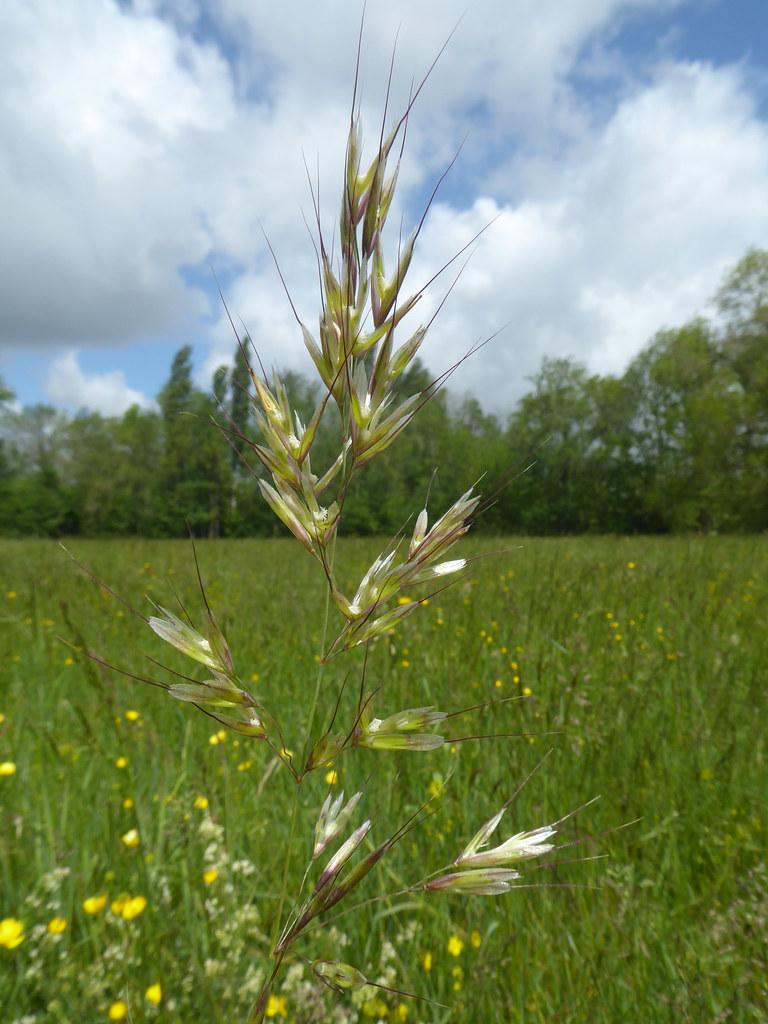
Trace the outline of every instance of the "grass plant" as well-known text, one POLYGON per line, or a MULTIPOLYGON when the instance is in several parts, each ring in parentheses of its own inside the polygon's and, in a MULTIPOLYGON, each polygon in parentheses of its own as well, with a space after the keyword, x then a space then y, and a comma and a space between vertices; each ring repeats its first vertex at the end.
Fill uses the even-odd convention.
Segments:
POLYGON ((761 704, 753 628, 764 546, 755 542, 534 542, 515 552, 464 539, 482 499, 468 491, 448 509, 419 508, 397 537, 379 544, 336 542, 352 477, 393 443, 454 368, 414 396, 400 395, 398 385, 430 327, 396 341, 397 327, 421 296, 403 289, 419 228, 395 243, 386 268, 384 240, 410 108, 382 131, 366 161, 353 99, 337 244, 316 239, 323 303, 317 336, 296 319, 326 392, 309 424, 298 422, 278 374, 268 379, 256 353, 251 366, 257 437, 233 437, 261 465, 263 497, 299 543, 201 544, 196 574, 189 571, 187 546, 77 544, 77 558, 93 568, 96 586, 46 545, 3 545, 9 568, 2 655, 8 669, 0 741, 3 996, 15 1024, 92 1019, 321 1022, 332 1021, 701 1020, 700 1011, 753 1021, 764 1003, 764 974, 740 962, 768 896, 759 857, 764 825, 757 796, 765 751, 751 708, 761 704), (591 832, 642 816, 634 831, 602 840, 619 856, 596 867, 592 842, 575 830, 573 809, 598 791, 610 799, 588 812, 591 832), (339 424, 339 456, 326 467, 309 464, 317 425, 334 408, 339 424))
MULTIPOLYGON (((297 813, 290 877, 302 876, 322 798, 364 789, 377 821, 399 823, 435 793, 440 811, 395 848, 361 898, 400 888, 452 856, 479 821, 491 815, 551 745, 555 751, 517 800, 520 828, 547 821, 598 792, 604 796, 587 814, 592 832, 641 816, 641 823, 600 840, 606 860, 579 865, 576 878, 601 890, 552 888, 484 898, 400 899, 371 905, 311 933, 312 958, 352 962, 369 978, 452 1005, 452 1012, 380 991, 344 1000, 329 992, 298 959, 283 975, 270 1010, 276 1020, 542 1021, 762 1021, 766 1013, 768 879, 764 870, 766 765, 764 674, 768 651, 760 610, 766 599, 768 544, 764 538, 525 540, 505 559, 481 559, 470 579, 431 602, 370 653, 369 669, 394 702, 455 706, 531 691, 512 713, 519 730, 558 732, 542 739, 446 746, 428 755, 359 750, 307 778, 297 813)), ((0 761, 16 770, 0 777, 0 917, 21 921, 23 942, 0 950, 0 1003, 3 1021, 73 1022, 107 1020, 111 1006, 124 1001, 131 1021, 243 1020, 259 991, 281 888, 295 783, 264 743, 247 741, 138 684, 133 685, 75 655, 58 641, 87 625, 89 640, 122 665, 140 667, 135 626, 118 603, 76 573, 53 542, 1 542, 4 585, 0 637, 0 761), (48 930, 55 918, 67 922, 62 932, 48 930), (161 985, 159 1005, 145 996, 161 985), (135 828, 138 846, 122 841, 135 828)), ((301 737, 322 626, 321 586, 310 559, 291 541, 231 541, 199 545, 200 572, 253 692, 279 707, 301 737)), ((169 578, 190 608, 198 589, 183 542, 79 542, 75 553, 105 579, 119 579, 126 600, 167 600, 169 578)), ((373 541, 339 541, 339 560, 361 572, 379 550, 373 541)), ((468 555, 495 552, 499 542, 467 539, 468 555)), ((509 711, 488 711, 481 717, 487 732, 509 719, 509 711)), ((325 671, 337 683, 345 676, 338 658, 325 671)))

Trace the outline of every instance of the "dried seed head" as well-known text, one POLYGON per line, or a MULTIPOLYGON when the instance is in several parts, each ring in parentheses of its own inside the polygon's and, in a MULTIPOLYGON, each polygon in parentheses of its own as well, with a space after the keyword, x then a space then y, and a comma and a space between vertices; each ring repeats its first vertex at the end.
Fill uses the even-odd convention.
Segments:
POLYGON ((227 713, 217 712, 208 712, 209 715, 221 724, 235 732, 253 739, 265 739, 267 734, 261 719, 252 709, 244 708, 234 708, 227 713))
POLYGON ((311 554, 315 554, 315 550, 310 532, 297 514, 284 493, 280 493, 268 483, 259 478, 258 484, 263 496, 275 514, 311 554))
POLYGON ((497 847, 483 852, 470 852, 464 851, 456 861, 456 865, 496 867, 522 860, 529 859, 548 853, 555 848, 553 844, 545 841, 557 833, 552 825, 516 834, 497 847))
POLYGON ((326 984, 337 991, 356 990, 363 988, 368 984, 366 977, 356 968, 346 963, 327 961, 314 961, 311 965, 312 972, 326 984))
POLYGON ((356 745, 371 749, 411 751, 427 751, 435 749, 443 745, 446 740, 438 734, 420 733, 415 730, 427 728, 444 720, 447 716, 431 707, 404 710, 384 719, 373 718, 370 722, 363 717, 355 738, 356 745))
POLYGON ((358 848, 372 827, 372 820, 366 820, 342 845, 339 849, 331 858, 321 874, 316 885, 315 892, 319 892, 324 889, 333 878, 337 876, 344 865, 358 848))
POLYGON ((520 877, 518 872, 512 869, 491 868, 449 873, 424 884, 424 890, 429 892, 444 891, 465 895, 495 895, 503 893, 512 888, 510 883, 520 877))
POLYGON ((320 856, 324 851, 344 830, 362 796, 362 792, 356 793, 342 809, 344 795, 343 791, 334 801, 329 794, 322 807, 315 829, 315 842, 313 850, 313 860, 320 856))
POLYGON ((214 652, 209 641, 193 628, 166 609, 158 606, 159 610, 163 613, 162 617, 152 616, 147 620, 150 627, 157 635, 185 654, 208 667, 226 673, 228 668, 214 652))
POLYGON ((180 701, 215 707, 229 707, 236 706, 249 707, 253 705, 253 700, 249 694, 235 685, 226 677, 217 674, 215 679, 204 681, 200 683, 181 683, 173 684, 169 687, 168 691, 171 696, 180 701))
POLYGON ((485 846, 489 838, 498 826, 505 812, 506 806, 486 822, 475 835, 456 860, 455 863, 460 864, 485 846))
POLYGON ((358 741, 358 745, 366 748, 380 750, 422 752, 436 749, 445 744, 445 738, 437 734, 401 733, 374 733, 370 734, 363 734, 358 741))
POLYGON ((447 717, 447 713, 441 712, 430 706, 429 707, 410 709, 399 712, 382 720, 375 719, 369 726, 369 731, 383 733, 397 731, 410 732, 429 727, 443 721, 447 717), (374 722, 378 723, 374 728, 374 722))
POLYGON ((417 518, 411 542, 409 548, 409 558, 411 558, 426 534, 428 522, 428 515, 427 510, 425 507, 419 514, 417 518))

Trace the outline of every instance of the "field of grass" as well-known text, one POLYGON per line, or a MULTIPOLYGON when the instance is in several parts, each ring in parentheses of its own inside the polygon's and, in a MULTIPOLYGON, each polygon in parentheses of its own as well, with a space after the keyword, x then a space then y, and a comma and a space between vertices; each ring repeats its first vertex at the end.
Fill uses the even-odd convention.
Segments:
MULTIPOLYGON (((405 838, 367 879, 359 899, 400 889, 448 862, 551 748, 550 756, 507 813, 498 838, 550 822, 599 794, 600 800, 564 826, 565 836, 608 833, 560 855, 562 861, 604 853, 606 858, 533 871, 527 879, 556 885, 491 897, 401 897, 341 916, 298 947, 302 955, 348 960, 374 979, 452 1006, 450 1010, 379 991, 356 1000, 326 992, 297 958, 283 975, 269 1010, 274 1019, 299 1022, 395 1021, 482 1024, 765 1021, 768 1017, 768 872, 765 867, 768 538, 471 540, 472 576, 429 602, 371 650, 367 671, 379 715, 431 703, 445 711, 517 695, 525 698, 454 720, 452 735, 527 731, 537 736, 450 745, 428 754, 352 751, 303 783, 288 878, 299 884, 318 810, 327 792, 366 787, 365 814, 374 817, 373 839, 380 842, 431 795, 436 814, 405 838)), ((0 920, 0 1022, 88 1024, 112 1020, 242 1024, 261 981, 285 871, 295 785, 265 744, 216 732, 215 723, 160 692, 101 669, 61 642, 87 646, 121 668, 144 674, 169 651, 142 622, 83 575, 57 544, 0 541, 0 920)), ((241 678, 285 724, 287 747, 301 749, 315 675, 326 599, 315 563, 291 541, 203 542, 198 550, 209 599, 227 635, 241 678)), ((174 608, 174 588, 198 623, 200 605, 188 543, 72 542, 73 553, 146 615, 150 598, 174 608)), ((352 717, 362 656, 332 659, 323 676, 325 718, 346 673, 352 672, 339 715, 352 717)), ((358 577, 379 549, 374 542, 341 541, 336 554, 344 576, 358 577)))

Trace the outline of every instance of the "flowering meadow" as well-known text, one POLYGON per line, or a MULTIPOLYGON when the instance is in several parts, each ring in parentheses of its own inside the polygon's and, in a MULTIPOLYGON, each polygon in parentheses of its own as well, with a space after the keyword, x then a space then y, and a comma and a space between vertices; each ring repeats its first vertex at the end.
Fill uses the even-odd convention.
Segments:
MULTIPOLYGON (((463 842, 533 773, 506 814, 514 832, 553 822, 598 794, 601 799, 560 829, 565 839, 588 837, 525 877, 537 887, 468 900, 443 892, 419 902, 405 894, 332 916, 313 932, 313 956, 352 962, 374 983, 339 999, 296 954, 270 995, 265 1017, 297 1024, 336 1022, 560 1022, 758 1022, 768 1019, 766 756, 768 538, 470 539, 461 552, 474 560, 472 576, 441 592, 369 649, 367 675, 398 708, 416 702, 449 711, 479 706, 456 721, 451 742, 431 753, 357 750, 318 770, 302 788, 296 834, 311 837, 324 797, 365 789, 366 815, 374 813, 378 840, 396 832, 426 801, 429 813, 361 886, 357 904, 380 892, 399 892, 455 857, 463 842), (381 758, 399 772, 396 787, 381 758)), ((71 552, 128 603, 95 584, 56 543, 45 541, 3 541, 0 555, 0 1024, 92 1024, 109 1021, 227 1024, 244 1019, 262 984, 281 891, 293 780, 266 743, 231 732, 95 659, 137 676, 152 675, 150 657, 187 670, 130 610, 152 614, 151 601, 199 614, 201 602, 190 544, 170 541, 73 541, 71 552)), ((323 618, 324 586, 305 552, 290 541, 202 541, 197 550, 207 594, 251 692, 282 712, 286 760, 303 740, 323 618)), ((340 572, 356 580, 382 546, 374 541, 339 541, 340 572)), ((325 677, 342 687, 350 663, 330 660, 325 677)))

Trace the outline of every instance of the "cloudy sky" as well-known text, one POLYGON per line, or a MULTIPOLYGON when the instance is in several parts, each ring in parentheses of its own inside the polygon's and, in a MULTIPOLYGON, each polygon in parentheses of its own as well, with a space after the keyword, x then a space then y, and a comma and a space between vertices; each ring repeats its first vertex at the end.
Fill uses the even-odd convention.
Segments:
MULTIPOLYGON (((308 360, 264 243, 262 226, 275 248, 302 319, 314 325, 318 301, 313 249, 302 216, 312 214, 303 159, 319 177, 323 219, 330 233, 335 218, 361 5, 355 0, 318 0, 284 6, 260 0, 26 0, 0 8, 0 374, 22 400, 117 414, 133 403, 151 404, 181 343, 192 343, 199 382, 230 357, 235 343, 217 295, 214 274, 268 364, 309 370, 308 360)), ((479 339, 507 325, 495 341, 461 369, 452 386, 476 393, 487 407, 508 409, 545 356, 571 355, 598 372, 619 372, 657 330, 702 312, 725 271, 750 246, 768 247, 768 4, 763 0, 463 0, 368 0, 362 58, 362 116, 369 140, 377 136, 391 50, 397 34, 395 105, 403 103, 413 78, 421 76, 461 15, 466 12, 419 100, 410 125, 396 222, 411 226, 433 184, 466 136, 460 158, 430 212, 410 277, 417 286, 493 218, 423 348, 425 362, 439 372, 479 339)), ((449 276, 423 298, 418 319, 428 318, 450 283, 449 276)))

